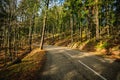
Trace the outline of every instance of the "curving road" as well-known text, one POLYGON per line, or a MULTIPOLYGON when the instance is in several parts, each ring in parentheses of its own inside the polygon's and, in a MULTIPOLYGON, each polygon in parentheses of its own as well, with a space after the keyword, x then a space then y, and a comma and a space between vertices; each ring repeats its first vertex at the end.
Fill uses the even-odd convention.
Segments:
POLYGON ((47 55, 47 60, 43 71, 40 80, 120 80, 120 63, 116 62, 112 60, 109 60, 101 58, 92 54, 87 53, 76 50, 69 49, 65 47, 46 46, 45 45, 45 49, 47 52, 46 57, 47 55))

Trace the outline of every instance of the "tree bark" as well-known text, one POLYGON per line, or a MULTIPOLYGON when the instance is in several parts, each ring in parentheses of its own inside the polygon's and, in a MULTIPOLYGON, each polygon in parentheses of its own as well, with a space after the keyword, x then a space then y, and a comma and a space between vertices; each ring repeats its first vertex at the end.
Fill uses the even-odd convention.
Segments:
POLYGON ((71 34, 71 44, 73 41, 73 21, 72 14, 70 14, 70 22, 71 34))
POLYGON ((29 49, 31 52, 32 48, 32 40, 33 36, 32 38, 33 33, 34 23, 35 19, 34 21, 35 17, 34 14, 31 21, 30 19, 30 23, 29 34, 29 49))
POLYGON ((47 0, 46 3, 47 6, 45 12, 43 20, 43 26, 41 39, 40 46, 41 51, 43 48, 44 40, 45 30, 47 17, 46 17, 49 4, 49 0, 47 0))
POLYGON ((96 2, 95 7, 95 19, 96 31, 96 40, 99 40, 99 20, 98 13, 99 15, 98 6, 98 0, 95 0, 95 4, 96 2))

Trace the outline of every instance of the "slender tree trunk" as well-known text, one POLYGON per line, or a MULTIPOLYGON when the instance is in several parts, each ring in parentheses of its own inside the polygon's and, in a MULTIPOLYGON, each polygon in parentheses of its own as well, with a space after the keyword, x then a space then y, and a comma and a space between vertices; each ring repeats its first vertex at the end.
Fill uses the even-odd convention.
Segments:
POLYGON ((55 27, 53 24, 52 35, 52 42, 54 42, 54 40, 55 36, 54 38, 55 32, 54 26, 55 27))
POLYGON ((47 2, 46 6, 47 5, 44 16, 43 21, 43 26, 41 39, 40 46, 41 51, 43 48, 44 40, 45 30, 47 17, 47 12, 49 4, 49 0, 45 1, 47 2))
POLYGON ((43 27, 41 39, 40 46, 41 51, 43 48, 44 38, 45 32, 46 20, 46 10, 45 13, 43 21, 43 27))
POLYGON ((35 19, 34 21, 35 17, 34 14, 31 21, 30 19, 30 23, 29 34, 29 49, 31 52, 32 48, 32 41, 33 35, 34 23, 35 19))
MULTIPOLYGON (((8 19, 9 23, 8 21, 9 26, 8 24, 8 30, 7 34, 8 38, 8 44, 7 42, 8 46, 7 44, 8 50, 8 54, 10 55, 10 59, 12 62, 12 57, 11 48, 12 50, 11 41, 11 24, 12 26, 11 22, 12 16, 12 12, 13 11, 9 10, 10 11, 10 15, 7 15, 10 17, 8 19)), ((10 7, 10 9, 11 9, 11 8, 10 7)))
POLYGON ((31 52, 31 40, 32 34, 31 36, 32 32, 31 34, 32 29, 31 31, 32 27, 30 26, 32 26, 32 22, 30 18, 30 22, 29 33, 29 49, 31 52))
POLYGON ((82 41, 82 30, 81 21, 78 22, 79 30, 79 39, 81 43, 82 41))
POLYGON ((40 49, 43 49, 43 45, 45 32, 46 20, 46 12, 45 10, 45 15, 43 21, 43 27, 41 39, 40 45, 40 49))
POLYGON ((6 25, 6 23, 6 19, 4 22, 4 26, 3 24, 4 28, 4 31, 3 29, 4 33, 4 42, 3 46, 5 54, 4 52, 5 55, 4 60, 4 64, 6 67, 6 62, 7 54, 7 50, 6 45, 7 47, 6 43, 7 45, 7 36, 6 38, 7 31, 5 23, 6 25))
POLYGON ((98 6, 98 0, 95 0, 96 4, 95 5, 95 18, 96 30, 96 40, 99 40, 99 20, 98 13, 99 15, 98 6))
POLYGON ((71 34, 71 43, 73 43, 73 21, 72 14, 70 14, 70 22, 71 34))

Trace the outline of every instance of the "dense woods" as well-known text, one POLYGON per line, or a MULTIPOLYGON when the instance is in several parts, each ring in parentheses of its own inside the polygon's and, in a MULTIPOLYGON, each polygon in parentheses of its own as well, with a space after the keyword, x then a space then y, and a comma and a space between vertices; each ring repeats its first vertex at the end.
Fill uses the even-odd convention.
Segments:
POLYGON ((94 43, 98 45, 96 46, 99 47, 100 46, 99 42, 100 43, 104 46, 101 46, 105 48, 109 51, 113 47, 119 47, 117 48, 119 51, 120 43, 120 1, 118 0, 0 0, 0 56, 1 56, 0 60, 4 67, 9 61, 14 61, 18 56, 27 51, 31 51, 32 49, 32 45, 36 42, 40 43, 39 44, 41 49, 43 49, 43 43, 50 44, 54 44, 58 41, 66 40, 67 45, 66 46, 70 44, 75 43, 91 42, 91 46, 88 47, 92 47, 94 43))

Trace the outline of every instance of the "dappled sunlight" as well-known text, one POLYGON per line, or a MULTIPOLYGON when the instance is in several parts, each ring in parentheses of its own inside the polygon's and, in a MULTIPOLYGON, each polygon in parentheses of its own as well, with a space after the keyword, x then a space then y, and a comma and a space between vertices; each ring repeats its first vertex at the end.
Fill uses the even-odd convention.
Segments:
POLYGON ((0 0, 0 80, 102 80, 120 80, 120 0, 0 0))
MULTIPOLYGON (((68 72, 64 75, 63 80, 74 80, 75 77, 79 77, 78 73, 74 70, 72 70, 68 72)), ((82 79, 82 78, 81 77, 81 79, 82 79)))
POLYGON ((44 76, 49 74, 53 75, 51 74, 56 74, 57 73, 59 68, 57 67, 59 66, 54 65, 50 65, 48 70, 44 71, 42 75, 44 76))
POLYGON ((70 57, 77 58, 84 58, 90 56, 95 56, 95 54, 83 53, 78 53, 78 55, 73 55, 70 57))
POLYGON ((62 52, 64 52, 64 49, 66 49, 66 47, 57 47, 53 46, 55 47, 51 46, 48 46, 44 49, 47 51, 54 51, 59 52, 57 51, 62 52))
POLYGON ((31 53, 25 58, 31 57, 39 53, 42 54, 46 53, 45 52, 45 51, 38 48, 35 49, 31 51, 31 53))
POLYGON ((70 79, 75 75, 73 74, 77 71, 72 71, 68 72, 65 76, 64 79, 67 79, 69 75, 69 79, 70 79))
POLYGON ((76 50, 66 50, 65 55, 67 55, 69 59, 69 56, 74 62, 78 63, 79 59, 82 63, 82 65, 80 62, 79 64, 83 66, 82 67, 88 68, 89 67, 90 69, 90 70, 88 69, 87 73, 88 72, 90 71, 90 72, 95 73, 91 71, 92 68, 93 71, 94 70, 96 74, 96 71, 98 75, 99 73, 101 77, 101 75, 104 76, 109 80, 109 79, 114 77, 115 79, 116 80, 120 80, 115 78, 120 75, 119 74, 118 72, 120 71, 120 67, 119 69, 120 66, 118 62, 115 62, 115 60, 112 60, 108 58, 102 58, 98 56, 95 55, 97 54, 85 52, 81 52, 76 50), (89 66, 87 67, 83 65, 83 64, 88 65, 86 66, 89 66), (110 72, 112 73, 109 73, 110 72))
POLYGON ((104 72, 105 67, 102 67, 104 66, 98 63, 94 64, 91 64, 93 68, 97 69, 97 72, 100 74, 102 74, 103 70, 104 72))
POLYGON ((53 74, 57 72, 58 71, 58 67, 56 65, 52 65, 51 67, 50 65, 50 70, 51 74, 53 74))

